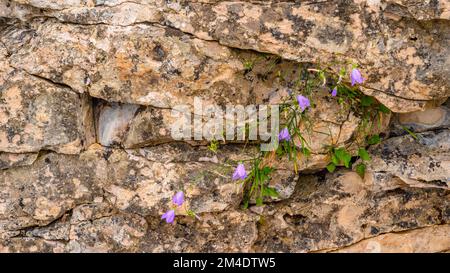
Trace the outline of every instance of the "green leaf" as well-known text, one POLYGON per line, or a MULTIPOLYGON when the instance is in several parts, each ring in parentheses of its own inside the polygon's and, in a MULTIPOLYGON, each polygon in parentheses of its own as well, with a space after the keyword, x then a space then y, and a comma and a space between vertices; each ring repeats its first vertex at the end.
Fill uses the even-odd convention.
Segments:
POLYGON ((273 169, 271 167, 265 166, 262 170, 262 174, 266 175, 265 176, 269 175, 272 171, 273 169))
POLYGON ((242 209, 247 209, 249 205, 249 201, 247 200, 245 200, 242 207, 244 208, 242 209))
POLYGON ((403 130, 404 130, 416 140, 418 140, 418 136, 412 131, 405 126, 402 126, 403 130))
POLYGON ((368 96, 363 96, 365 97, 362 97, 361 101, 361 105, 366 107, 370 106, 374 103, 374 99, 372 97, 368 96))
POLYGON ((350 154, 346 154, 343 162, 344 162, 345 167, 348 168, 350 167, 351 157, 351 155, 350 154))
POLYGON ((379 106, 379 111, 383 113, 387 113, 386 114, 390 113, 390 109, 388 108, 384 105, 380 103, 379 106))
POLYGON ((351 167, 350 166, 351 156, 345 149, 346 148, 339 148, 335 150, 335 154, 337 158, 340 162, 342 164, 347 168, 351 167))
POLYGON ((339 161, 335 154, 332 154, 331 159, 332 163, 335 165, 339 165, 339 161))
POLYGON ((276 189, 271 187, 265 187, 263 191, 263 195, 266 196, 274 197, 278 197, 279 195, 276 189))
POLYGON ((283 145, 279 145, 276 151, 276 153, 278 156, 282 156, 284 154, 283 145))
POLYGON ((256 205, 258 206, 262 206, 263 204, 263 199, 261 197, 257 197, 256 200, 256 205))
POLYGON ((356 167, 356 171, 361 178, 364 178, 365 171, 366 169, 366 165, 363 163, 359 163, 356 167))
POLYGON ((371 136, 368 140, 368 144, 370 145, 374 145, 380 143, 381 141, 381 139, 379 135, 378 134, 376 135, 371 136))
POLYGON ((188 216, 195 218, 196 218, 196 213, 195 212, 191 210, 187 210, 186 212, 188 216))
POLYGON ((327 170, 331 173, 335 171, 336 167, 337 166, 333 163, 329 163, 326 168, 327 168, 327 170))
POLYGON ((367 150, 363 148, 359 148, 358 153, 359 156, 362 160, 366 161, 370 161, 371 159, 371 158, 367 151, 365 151, 367 150))
POLYGON ((302 146, 301 151, 304 155, 308 157, 309 155, 310 157, 311 153, 309 149, 305 147, 303 147, 302 146))

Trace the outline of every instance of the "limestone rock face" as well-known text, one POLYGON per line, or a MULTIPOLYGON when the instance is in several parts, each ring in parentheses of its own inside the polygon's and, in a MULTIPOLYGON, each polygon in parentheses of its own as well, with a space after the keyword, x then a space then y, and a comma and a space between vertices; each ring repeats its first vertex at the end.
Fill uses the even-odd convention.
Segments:
MULTIPOLYGON (((316 176, 303 176, 297 184, 297 194, 292 196, 289 203, 267 206, 261 213, 264 218, 265 222, 259 231, 261 240, 256 242, 255 247, 256 251, 289 252, 330 251, 348 245, 352 245, 366 238, 372 238, 382 234, 420 228, 435 225, 448 224, 450 219, 448 212, 450 201, 448 191, 441 189, 418 189, 407 186, 381 191, 372 190, 373 185, 363 181, 355 172, 342 172, 320 178, 316 176)), ((448 249, 448 234, 442 232, 437 238, 444 241, 443 246, 436 246, 439 250, 448 249)), ((384 250, 378 247, 378 251, 384 250)))
POLYGON ((0 112, 0 151, 14 153, 36 152, 42 149, 50 149, 62 153, 74 154, 79 152, 87 145, 93 142, 92 117, 92 111, 90 99, 86 96, 80 95, 67 88, 52 84, 38 77, 14 71, 10 74, 6 83, 2 85, 0 112))
MULTIPOLYGON (((355 62, 365 69, 364 75, 367 79, 365 92, 376 97, 394 111, 407 112, 423 109, 436 101, 449 96, 448 65, 448 54, 450 8, 447 1, 438 1, 413 3, 409 1, 339 1, 307 4, 289 2, 269 1, 260 3, 221 1, 182 2, 174 1, 119 1, 100 3, 53 1, 51 5, 41 1, 1 1, 7 7, 4 16, 30 20, 41 15, 38 11, 64 22, 85 25, 104 24, 118 26, 133 26, 129 28, 106 27, 105 38, 132 32, 136 41, 142 39, 139 34, 151 28, 156 42, 168 29, 143 25, 149 23, 157 23, 191 34, 200 39, 217 41, 226 46, 276 54, 286 59, 302 62, 330 62, 345 66, 349 62, 355 62)), ((228 66, 221 66, 216 63, 227 56, 226 50, 215 49, 216 60, 204 62, 199 57, 210 50, 208 43, 189 38, 185 43, 191 45, 178 48, 179 58, 195 62, 193 68, 199 66, 219 72, 224 76, 237 68, 231 57, 228 66), (191 53, 193 45, 197 49, 191 53), (182 57, 189 53, 189 57, 182 57)), ((156 82, 150 73, 145 73, 153 65, 160 67, 159 72, 177 79, 197 77, 192 73, 185 73, 177 63, 167 64, 142 60, 136 68, 137 73, 144 73, 150 77, 146 81, 156 82), (182 74, 173 76, 175 69, 182 74)), ((111 67, 104 68, 109 72, 136 64, 119 62, 127 55, 119 51, 131 46, 138 50, 132 43, 121 44, 118 54, 111 67)), ((177 48, 178 38, 167 43, 151 44, 140 43, 141 50, 156 48, 161 53, 166 52, 168 46, 177 48)), ((135 99, 147 100, 155 97, 164 100, 150 85, 147 90, 151 96, 147 97, 136 94, 135 99)), ((82 80, 83 72, 74 71, 64 79, 82 80)), ((97 95, 105 88, 106 82, 104 77, 93 90, 97 95)), ((194 87, 192 83, 184 88, 202 88, 202 84, 213 85, 213 80, 208 83, 201 81, 194 87)), ((130 84, 142 86, 133 75, 129 75, 130 84)), ((121 85, 108 87, 122 89, 121 85)), ((159 86, 165 85, 158 81, 159 86)))
POLYGON ((15 67, 69 86, 79 93, 88 92, 92 96, 106 100, 164 107, 170 107, 181 104, 192 104, 193 95, 198 95, 211 102, 213 98, 217 101, 222 100, 236 104, 249 104, 249 83, 242 76, 243 67, 241 62, 230 49, 215 43, 194 38, 180 31, 165 27, 143 24, 128 26, 88 25, 64 24, 54 20, 40 21, 36 20, 28 27, 11 30, 6 34, 4 44, 16 43, 18 48, 12 48, 11 62, 15 67), (18 32, 27 34, 27 40, 20 36, 18 32))
POLYGON ((368 167, 368 171, 371 172, 370 177, 382 187, 385 180, 392 182, 396 177, 400 183, 404 183, 419 187, 440 187, 448 190, 450 186, 450 131, 447 129, 441 131, 420 133, 416 135, 417 141, 410 135, 393 138, 387 140, 371 151, 372 159, 368 167))
POLYGON ((450 128, 450 107, 443 105, 442 106, 434 108, 427 109, 423 111, 419 111, 408 113, 399 114, 394 117, 393 122, 393 127, 390 133, 400 134, 407 128, 413 132, 421 132, 429 130, 433 130, 441 128, 450 128))
POLYGON ((402 233, 395 233, 387 234, 364 240, 350 247, 341 249, 335 252, 360 252, 381 253, 379 252, 388 253, 408 252, 411 253, 415 252, 418 253, 427 253, 447 251, 450 243, 448 234, 450 230, 448 225, 443 225, 441 226, 434 226, 402 233))
POLYGON ((429 1, 383 0, 291 1, 269 0, 265 1, 87 0, 0 0, 0 252, 446 252, 450 251, 450 45, 450 2, 445 0, 429 1), (241 162, 250 173, 253 158, 258 157, 260 141, 217 139, 216 148, 207 140, 175 139, 172 134, 173 124, 182 120, 190 124, 196 117, 204 122, 196 127, 207 131, 208 113, 195 111, 199 99, 203 108, 210 105, 223 111, 229 106, 284 105, 293 91, 308 96, 312 103, 302 120, 295 123, 308 145, 295 138, 296 147, 307 146, 311 155, 297 153, 296 164, 276 153, 268 153, 263 162, 273 168, 268 186, 276 190, 279 196, 264 196, 262 206, 255 197, 249 198, 249 208, 244 208, 250 183, 232 179, 234 168, 241 162), (349 83, 352 66, 357 65, 365 81, 360 87, 365 96, 354 97, 351 106, 329 92, 339 82, 349 83), (381 142, 371 145, 364 130, 368 123, 362 100, 368 96, 375 103, 380 102, 390 109, 390 113, 380 113, 368 128, 371 134, 379 134, 381 142), (349 168, 339 167, 331 174, 325 169, 332 159, 329 151, 344 146, 353 157, 349 168), (179 191, 185 192, 185 202, 180 208, 173 205, 172 196, 179 191), (172 208, 176 215, 173 225, 166 223, 160 216, 172 208), (321 78, 320 68, 329 74, 346 69, 341 78, 321 78), (360 147, 365 147, 371 159, 363 161, 357 154, 360 147), (362 161, 366 167, 363 179, 354 171, 362 161), (187 109, 187 116, 173 115, 180 105, 187 109))
POLYGON ((0 169, 7 169, 12 167, 30 165, 35 161, 38 155, 38 153, 21 153, 17 154, 11 153, 0 153, 0 169))

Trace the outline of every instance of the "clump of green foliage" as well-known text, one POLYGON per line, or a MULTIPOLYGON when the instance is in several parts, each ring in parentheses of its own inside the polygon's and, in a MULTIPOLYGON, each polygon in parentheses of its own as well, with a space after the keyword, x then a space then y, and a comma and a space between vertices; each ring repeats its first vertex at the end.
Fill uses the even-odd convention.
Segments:
MULTIPOLYGON (((344 80, 347 71, 343 69, 336 73, 330 69, 310 69, 302 69, 297 79, 291 84, 292 88, 289 95, 281 105, 280 112, 283 122, 279 127, 287 130, 284 137, 280 139, 280 144, 277 150, 272 152, 260 152, 258 156, 252 159, 252 168, 247 177, 243 179, 244 187, 244 193, 243 204, 246 209, 250 200, 254 199, 257 205, 262 205, 265 197, 278 197, 276 189, 269 186, 271 174, 274 170, 271 162, 285 156, 293 163, 295 172, 298 173, 298 159, 302 156, 307 157, 311 155, 311 148, 303 134, 312 132, 312 122, 309 116, 309 112, 299 100, 298 96, 307 101, 308 105, 312 107, 316 104, 312 99, 312 91, 325 87, 330 88, 332 98, 337 100, 343 110, 351 112, 361 120, 353 137, 343 146, 337 147, 335 143, 330 143, 328 148, 329 162, 326 168, 329 172, 334 172, 337 167, 351 168, 354 161, 360 159, 360 163, 355 166, 355 171, 363 178, 367 163, 372 159, 366 149, 367 145, 375 145, 381 141, 381 136, 374 132, 375 126, 381 127, 383 114, 391 113, 389 109, 372 97, 365 95, 360 89, 362 85, 353 85, 354 78, 352 84, 344 80), (357 155, 351 156, 356 146, 357 155)), ((253 64, 246 64, 246 69, 253 69, 253 64)), ((280 78, 284 79, 281 72, 279 71, 280 78)), ((361 82, 363 80, 357 70, 361 82)), ((355 69, 353 65, 352 76, 355 69)))

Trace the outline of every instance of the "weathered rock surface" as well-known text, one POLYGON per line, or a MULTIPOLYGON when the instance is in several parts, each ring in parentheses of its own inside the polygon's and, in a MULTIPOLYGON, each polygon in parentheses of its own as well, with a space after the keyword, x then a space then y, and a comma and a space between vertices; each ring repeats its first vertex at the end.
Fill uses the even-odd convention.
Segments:
MULTIPOLYGON (((38 76, 13 68, 9 60, 10 53, 4 44, 0 44, 0 123, 0 152, 17 153, 24 153, 35 152, 45 149, 53 150, 62 153, 75 154, 80 152, 85 147, 95 141, 91 100, 88 96, 75 93, 67 86, 55 84, 38 76)), ((12 162, 1 164, 8 166, 18 160, 2 154, 2 163, 9 157, 12 162)))
MULTIPOLYGON (((260 239, 255 244, 256 251, 289 252, 299 252, 331 250, 354 244, 364 239, 386 233, 402 231, 435 225, 448 224, 450 220, 449 210, 450 200, 448 191, 441 189, 418 189, 405 187, 378 192, 371 189, 373 185, 366 183, 355 172, 342 172, 320 178, 316 176, 302 176, 297 184, 297 191, 288 202, 275 205, 268 206, 261 212, 263 223, 259 228, 260 239)), ((448 233, 439 233, 435 239, 448 243, 448 233)), ((444 243, 444 248, 448 248, 448 244, 444 243)))
POLYGON ((412 253, 425 253, 444 252, 449 250, 450 242, 450 236, 447 235, 450 233, 450 225, 440 225, 438 226, 433 226, 409 231, 405 232, 385 234, 364 240, 349 247, 338 250, 337 252, 353 252, 388 253, 397 253, 401 252, 412 253))
POLYGON ((320 1, 261 1, 69 0, 0 0, 0 252, 381 252, 450 252, 450 107, 450 5, 449 1, 359 0, 320 1), (174 141, 170 126, 181 118, 170 115, 175 105, 186 105, 192 110, 195 96, 222 109, 227 105, 282 104, 291 92, 306 94, 313 101, 305 120, 297 124, 309 145, 311 157, 299 156, 296 174, 292 163, 273 154, 265 159, 275 170, 271 175, 270 186, 278 190, 279 198, 265 198, 265 206, 256 206, 252 199, 248 210, 241 209, 243 184, 230 179, 237 162, 242 161, 248 170, 259 149, 254 144, 221 140, 217 153, 209 150, 205 141, 174 141), (395 113, 383 116, 371 133, 382 133, 383 142, 368 148, 371 157, 363 180, 354 172, 338 168, 334 174, 326 173, 330 146, 348 148, 353 155, 357 155, 358 142, 365 143, 359 128, 364 119, 329 94, 336 81, 329 78, 323 86, 308 87, 312 68, 326 68, 331 71, 348 70, 357 63, 365 80, 361 90, 389 107, 395 113), (175 224, 167 224, 159 217, 172 206, 172 195, 182 189, 187 201, 176 212, 175 224), (189 217, 185 209, 193 210, 198 217, 189 217))
POLYGON ((17 43, 17 48, 8 48, 12 53, 10 60, 14 67, 26 70, 29 73, 39 75, 55 82, 66 84, 79 93, 88 92, 92 96, 111 101, 166 107, 183 104, 191 104, 195 94, 212 103, 250 104, 250 82, 243 78, 243 64, 231 50, 214 42, 204 41, 170 28, 144 24, 129 26, 89 25, 63 24, 53 20, 38 20, 22 28, 8 28, 2 40, 6 44, 17 43))
POLYGON ((7 75, 8 79, 1 87, 0 103, 0 151, 12 153, 21 153, 34 152, 44 149, 48 149, 63 153, 75 154, 94 141, 91 102, 87 96, 77 94, 68 88, 55 85, 37 77, 24 73, 14 71, 7 75))
MULTIPOLYGON (((94 25, 102 24, 134 27, 114 31, 115 27, 107 27, 104 36, 112 38, 124 32, 137 32, 132 35, 136 41, 141 40, 139 32, 152 29, 154 39, 165 32, 165 28, 143 25, 150 23, 167 25, 171 29, 177 29, 203 40, 213 40, 229 47, 247 49, 276 54, 286 59, 302 62, 337 62, 344 66, 348 62, 357 62, 363 69, 367 81, 365 85, 367 93, 376 97, 394 111, 407 112, 421 109, 449 96, 448 66, 449 62, 449 29, 450 9, 447 1, 437 1, 413 3, 409 1, 336 1, 321 3, 304 3, 271 1, 263 2, 242 2, 216 1, 198 2, 158 1, 122 1, 89 3, 85 2, 67 3, 63 1, 49 4, 44 1, 1 1, 4 6, 9 6, 3 16, 14 18, 27 19, 44 15, 75 24, 94 25)), ((175 62, 158 64, 143 60, 137 64, 122 62, 122 66, 112 65, 110 72, 135 65, 138 74, 155 66, 165 68, 168 74, 178 69, 180 75, 170 76, 176 79, 192 79, 196 77, 193 72, 175 62)), ((224 76, 238 69, 239 65, 230 58, 229 66, 219 66, 216 62, 227 56, 226 49, 221 55, 219 47, 215 46, 216 58, 205 63, 192 52, 190 58, 183 58, 183 50, 192 51, 186 45, 177 57, 194 62, 193 68, 202 63, 202 68, 214 69, 224 76)), ((73 86, 82 90, 83 73, 79 71, 66 72, 64 80, 76 80, 73 86)), ((185 88, 203 88, 205 84, 211 89, 216 77, 213 73, 206 82, 200 81, 193 86, 191 80, 185 88)), ((146 99, 157 98, 163 100, 151 87, 145 88, 130 76, 131 83, 139 86, 152 95, 146 99)), ((202 56, 202 50, 210 50, 207 42, 197 43, 197 39, 188 39, 187 44, 194 43, 202 56)), ((177 48, 177 37, 160 43, 162 53, 167 46, 177 48)), ((93 85, 93 91, 97 94, 105 88, 105 81, 100 80, 99 86, 93 85)), ((122 44, 117 58, 128 56, 120 50, 135 46, 129 43, 122 44)), ((108 87, 122 89, 121 84, 108 87)), ((146 100, 138 93, 136 99, 146 100)), ((150 43, 149 50, 158 45, 150 43)), ((147 47, 143 41, 143 49, 147 47)))
POLYGON ((161 222, 159 216, 140 208, 137 201, 134 208, 127 207, 119 200, 97 197, 88 202, 77 205, 50 224, 37 227, 22 228, 7 226, 8 230, 2 231, 1 250, 9 252, 115 252, 120 251, 135 252, 139 251, 152 252, 180 251, 189 252, 281 251, 286 252, 329 251, 339 249, 344 251, 381 252, 403 251, 408 252, 434 252, 447 250, 450 246, 448 232, 450 201, 447 190, 433 188, 423 189, 406 186, 384 191, 372 191, 373 185, 369 184, 353 172, 341 172, 321 177, 311 175, 301 177, 294 194, 290 200, 247 211, 225 210, 214 212, 199 212, 199 219, 178 215, 175 224, 171 225, 161 222), (421 237, 415 235, 427 234, 421 237))
POLYGON ((7 169, 13 167, 31 165, 36 159, 38 155, 38 153, 21 153, 17 154, 11 153, 0 153, 0 170, 5 169, 7 169))
POLYGON ((416 135, 417 141, 413 136, 409 135, 389 139, 378 146, 371 149, 372 159, 368 165, 367 170, 370 174, 366 175, 370 179, 379 184, 374 186, 383 187, 383 182, 394 183, 405 183, 411 186, 422 187, 437 187, 446 189, 450 189, 450 132, 447 128, 441 131, 420 133, 416 135))
MULTIPOLYGON (((171 110, 140 106, 135 104, 125 104, 100 102, 97 108, 97 113, 96 117, 97 123, 97 129, 98 143, 104 146, 122 146, 126 148, 131 148, 159 144, 176 141, 171 137, 171 127, 176 121, 176 117, 171 115, 171 110)), ((191 120, 186 120, 186 124, 191 124, 191 120)))
MULTIPOLYGON (((223 163, 238 156, 238 150, 221 153, 220 157, 214 156, 209 151, 210 159, 204 148, 191 148, 185 144, 124 151, 115 149, 105 149, 95 145, 79 156, 62 155, 51 153, 42 156, 29 168, 16 168, 5 170, 0 174, 1 194, 0 233, 4 240, 2 247, 3 251, 71 251, 78 252, 137 251, 137 246, 142 244, 142 249, 148 251, 169 251, 163 247, 169 243, 157 241, 152 244, 142 239, 154 236, 159 233, 147 231, 147 223, 144 216, 152 218, 152 227, 161 226, 160 215, 170 207, 171 197, 176 190, 183 190, 186 194, 187 202, 185 206, 199 214, 204 221, 189 221, 194 227, 198 241, 196 245, 206 251, 226 251, 249 250, 254 239, 248 239, 245 232, 250 232, 256 238, 256 227, 252 217, 242 212, 227 213, 217 217, 211 213, 215 213, 238 207, 240 202, 241 186, 231 180, 230 172, 232 168, 223 163), (223 237, 212 238, 212 234, 208 233, 208 227, 214 228, 230 238, 225 241, 223 237), (46 241, 63 241, 68 243, 61 249, 61 244, 51 244, 46 241), (35 237, 47 240, 39 243, 28 239, 35 237), (208 245, 211 240, 217 242, 221 241, 221 245, 208 245), (231 235, 229 227, 237 230, 231 235), (238 236, 246 236, 245 240, 241 240, 238 236), (24 238, 18 243, 16 238, 24 238), (250 217, 246 221, 241 217, 250 217), (28 243, 36 245, 27 247, 28 243)), ((199 250, 192 245, 187 246, 188 238, 183 238, 185 247, 178 250, 193 251, 199 250)), ((171 226, 165 226, 168 233, 174 232, 171 226)), ((176 213, 183 215, 185 210, 179 209, 176 213)))
POLYGON ((437 129, 450 127, 450 107, 443 105, 442 106, 421 111, 406 113, 395 115, 393 124, 393 128, 391 129, 391 133, 398 134, 404 133, 406 128, 413 132, 420 132, 437 129))

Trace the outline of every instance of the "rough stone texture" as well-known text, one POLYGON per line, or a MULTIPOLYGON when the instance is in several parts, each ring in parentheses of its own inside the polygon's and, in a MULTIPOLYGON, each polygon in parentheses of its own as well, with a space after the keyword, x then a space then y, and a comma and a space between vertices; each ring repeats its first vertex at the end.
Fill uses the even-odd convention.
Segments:
POLYGON ((405 183, 412 186, 423 187, 438 187, 446 189, 450 189, 450 131, 447 129, 442 131, 428 132, 417 134, 417 140, 409 135, 389 139, 371 150, 372 159, 368 166, 367 171, 371 173, 367 175, 377 183, 382 183, 382 181, 392 181, 396 178, 396 183, 405 183))
POLYGON ((21 153, 17 154, 11 153, 0 153, 0 169, 6 169, 14 167, 21 166, 31 165, 36 159, 38 155, 38 153, 21 153))
POLYGON ((450 46, 450 5, 449 1, 363 0, 316 1, 272 1, 78 0, 0 0, 0 252, 377 252, 450 252, 450 114, 450 46), (368 148, 371 157, 363 180, 354 172, 339 168, 331 175, 324 170, 330 159, 328 153, 330 145, 347 147, 354 156, 358 151, 354 141, 364 143, 358 127, 363 119, 329 95, 332 81, 311 91, 312 106, 308 111, 309 121, 297 124, 311 147, 311 157, 300 156, 296 174, 292 163, 273 154, 264 162, 275 168, 270 183, 281 195, 277 198, 265 198, 265 206, 256 206, 252 199, 248 211, 241 208, 243 185, 230 179, 233 169, 241 159, 250 170, 250 160, 258 154, 256 145, 234 141, 221 142, 217 154, 206 148, 207 141, 174 141, 170 134, 171 125, 178 119, 170 114, 174 106, 182 104, 192 108, 195 96, 224 109, 225 105, 281 104, 290 92, 305 92, 305 70, 321 66, 337 72, 343 66, 349 71, 353 63, 357 63, 366 80, 361 90, 387 106, 395 113, 382 116, 381 123, 372 132, 382 134, 383 142, 368 148), (186 203, 178 209, 175 224, 167 224, 159 218, 170 208, 172 195, 179 190, 185 191, 186 203), (199 218, 189 217, 183 209, 193 209, 199 218))
MULTIPOLYGON (((264 223, 260 225, 259 232, 260 236, 255 245, 256 251, 289 252, 298 252, 332 250, 357 243, 363 239, 386 233, 402 231, 435 225, 448 224, 450 220, 449 213, 450 200, 448 191, 441 189, 417 189, 406 186, 384 191, 372 191, 373 185, 363 181, 355 172, 341 172, 331 175, 326 175, 324 179, 317 176, 302 176, 297 184, 296 194, 292 196, 289 202, 266 206, 260 213, 264 223)), ((437 233, 437 240, 443 240, 448 243, 448 233, 437 233)), ((444 243, 444 248, 450 246, 444 243)))
POLYGON ((406 113, 395 115, 393 124, 393 128, 391 129, 391 133, 396 134, 400 134, 404 133, 405 127, 413 132, 422 132, 424 131, 450 127, 450 108, 444 105, 438 107, 410 113, 406 113))
POLYGON ((36 152, 42 149, 48 149, 64 153, 74 154, 79 153, 81 149, 93 141, 91 103, 89 98, 75 93, 68 88, 55 85, 37 77, 15 71, 8 75, 8 80, 2 86, 0 113, 0 151, 14 153, 36 152))
POLYGON ((206 101, 249 105, 249 82, 242 77, 243 65, 231 50, 214 42, 204 41, 170 28, 144 24, 129 26, 89 25, 63 24, 53 20, 33 21, 31 27, 25 26, 21 29, 7 30, 3 40, 4 44, 17 43, 17 48, 9 48, 12 53, 10 62, 16 67, 49 79, 55 82, 67 84, 79 93, 88 92, 92 96, 112 101, 167 107, 182 104, 191 104, 194 94, 203 97, 206 101), (20 37, 19 32, 24 34, 27 38, 20 37))
MULTIPOLYGON (((97 134, 97 142, 105 146, 118 146, 126 148, 133 148, 166 143, 174 141, 171 135, 171 127, 180 117, 173 116, 170 109, 157 108, 150 106, 141 106, 133 104, 109 103, 101 100, 96 107, 95 121, 97 134)), ((319 90, 314 96, 315 104, 309 113, 309 122, 299 124, 305 139, 310 143, 309 148, 314 155, 310 158, 300 158, 300 169, 316 169, 324 167, 327 150, 327 145, 333 145, 340 146, 348 142, 353 137, 358 135, 357 128, 361 120, 345 107, 338 104, 336 100, 331 100, 327 90, 319 90)), ((279 103, 286 94, 280 92, 272 94, 268 99, 273 103, 279 103)), ((385 131, 389 125, 390 115, 384 115, 383 123, 379 131, 385 131)), ((205 141, 186 141, 192 144, 205 144, 205 141)), ((291 168, 285 161, 279 168, 291 168)), ((226 123, 230 120, 224 117, 224 132, 226 123)), ((229 143, 244 143, 244 141, 235 141, 229 141, 229 143)), ((206 118, 203 125, 205 130, 207 120, 206 118)), ((185 119, 186 123, 191 124, 190 120, 185 119)), ((192 116, 194 111, 191 106, 192 116)), ((298 140, 298 146, 302 145, 298 140)), ((206 101, 203 106, 206 107, 206 101)))
POLYGON ((450 17, 448 1, 435 1, 424 3, 412 3, 408 1, 338 1, 302 4, 301 3, 272 1, 251 3, 245 2, 211 1, 211 3, 166 1, 153 0, 132 2, 120 1, 94 7, 92 3, 76 3, 69 5, 63 1, 50 5, 44 3, 31 1, 13 1, 13 6, 18 3, 27 5, 9 9, 5 16, 20 18, 38 16, 33 7, 48 9, 42 13, 50 17, 57 17, 60 21, 81 24, 93 24, 130 25, 140 23, 160 23, 193 35, 204 40, 215 40, 227 46, 277 54, 284 58, 301 62, 336 61, 344 64, 348 61, 359 63, 365 70, 367 93, 375 96, 395 111, 406 112, 421 109, 432 103, 449 95, 448 68, 449 40, 448 21, 450 17))
MULTIPOLYGON (((4 16, 23 19, 41 16, 54 17, 61 21, 94 26, 83 29, 101 29, 95 33, 104 35, 92 43, 105 46, 101 48, 108 57, 108 50, 117 50, 100 40, 107 38, 113 39, 128 32, 137 42, 144 38, 141 33, 151 28, 154 42, 142 42, 139 48, 164 53, 168 46, 177 48, 178 57, 194 64, 186 67, 177 62, 152 61, 141 58, 136 62, 120 60, 127 57, 126 48, 134 47, 138 51, 137 44, 127 41, 123 44, 118 39, 117 58, 111 63, 105 60, 107 75, 121 69, 134 66, 136 71, 128 76, 132 85, 150 92, 147 98, 136 93, 133 99, 140 99, 142 103, 151 98, 157 98, 168 104, 167 98, 152 90, 155 83, 145 88, 132 74, 141 74, 155 68, 161 73, 176 79, 173 85, 183 82, 186 89, 212 89, 218 74, 225 77, 240 67, 230 58, 226 48, 220 49, 213 44, 189 37, 184 47, 180 47, 180 38, 158 39, 169 29, 147 25, 153 23, 163 24, 190 34, 204 40, 214 40, 226 46, 276 54, 284 58, 301 62, 317 62, 336 61, 344 66, 347 61, 358 62, 365 72, 367 93, 373 95, 395 111, 406 112, 421 109, 449 95, 448 67, 449 61, 449 34, 448 21, 450 17, 448 1, 432 1, 424 3, 412 3, 408 1, 336 1, 304 4, 300 3, 271 1, 263 2, 230 2, 226 1, 186 2, 153 0, 128 2, 122 1, 90 3, 84 2, 68 3, 64 1, 48 3, 31 1, 16 1, 2 0, 2 4, 7 7, 4 16), (193 70, 198 66, 213 69, 216 75, 208 75, 209 80, 192 81, 196 76, 193 70), (199 57, 213 45, 217 53, 206 62, 199 57), (229 58, 229 65, 219 65, 221 58, 229 58), (130 27, 109 27, 102 24, 130 27), (174 73, 177 68, 180 74, 174 73)), ((74 81, 71 86, 84 91, 82 84, 86 71, 71 71, 61 68, 58 74, 64 74, 63 81, 74 81)), ((93 85, 92 93, 98 95, 106 86, 105 78, 93 85)), ((75 35, 77 27, 64 25, 65 32, 75 35)), ((80 69, 92 62, 93 54, 90 61, 73 59, 77 63, 82 63, 80 69)), ((58 33, 43 26, 41 33, 49 35, 58 33)), ((112 90, 124 88, 120 85, 109 86, 112 90)), ((83 40, 81 33, 72 42, 83 40)), ((145 73, 151 79, 155 77, 152 73, 145 73)), ((171 83, 159 83, 171 88, 171 83)), ((97 79, 89 78, 93 83, 97 79)), ((121 98, 130 102, 130 98, 121 98)), ((87 47, 78 49, 85 51, 87 47)))
POLYGON ((161 109, 150 107, 144 107, 133 104, 127 104, 109 103, 101 102, 97 108, 98 113, 96 118, 98 142, 105 146, 110 146, 114 145, 129 148, 160 144, 174 141, 171 135, 171 129, 170 125, 175 123, 176 119, 171 114, 171 110, 167 109, 161 109))
POLYGON ((397 253, 401 252, 414 253, 425 253, 444 252, 449 250, 450 241, 450 236, 447 235, 450 233, 450 225, 442 225, 440 226, 434 226, 421 229, 404 232, 385 234, 361 241, 349 247, 338 250, 337 252, 344 252, 351 253, 355 252, 386 253, 397 253))

